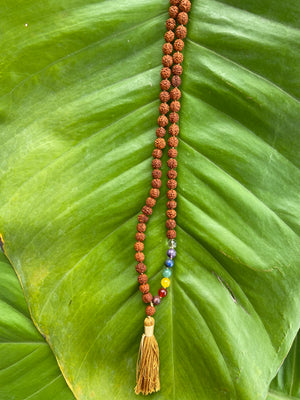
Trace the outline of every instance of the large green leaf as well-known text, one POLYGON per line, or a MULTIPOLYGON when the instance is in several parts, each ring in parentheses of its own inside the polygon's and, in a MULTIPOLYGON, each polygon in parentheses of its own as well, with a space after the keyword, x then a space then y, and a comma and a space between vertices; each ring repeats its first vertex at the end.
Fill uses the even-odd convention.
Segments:
MULTIPOLYGON (((134 399, 135 367, 144 311, 137 288, 133 247, 136 218, 150 187, 151 152, 157 115, 161 50, 168 4, 164 0, 129 1, 30 1, 1 2, 5 30, 2 51, 1 100, 2 118, 0 166, 1 182, 0 229, 6 252, 21 279, 34 321, 49 342, 77 399, 134 399)), ((160 344, 162 390, 154 396, 160 399, 219 399, 258 400, 266 397, 269 384, 283 360, 299 327, 299 160, 297 129, 299 125, 298 76, 299 11, 296 0, 285 4, 270 0, 262 4, 256 0, 215 2, 194 0, 185 51, 179 155, 178 256, 169 294, 158 310, 156 335, 160 344)), ((158 290, 166 246, 164 222, 165 200, 162 195, 149 226, 145 250, 152 291, 158 290)))
POLYGON ((300 399, 300 369, 299 371, 300 363, 299 332, 287 357, 274 380, 272 382, 270 386, 268 400, 287 400, 300 399))
POLYGON ((28 310, 20 285, 14 272, 2 253, 0 251, 0 396, 1 400, 23 400, 27 399, 38 400, 51 400, 54 398, 58 400, 70 400, 74 398, 71 392, 67 386, 49 347, 43 338, 37 331, 32 322, 28 310))

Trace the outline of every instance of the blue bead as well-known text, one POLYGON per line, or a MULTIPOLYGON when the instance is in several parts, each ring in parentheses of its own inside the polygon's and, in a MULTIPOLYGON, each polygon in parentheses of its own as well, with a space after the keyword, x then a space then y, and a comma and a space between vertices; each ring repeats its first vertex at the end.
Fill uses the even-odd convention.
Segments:
POLYGON ((170 278, 172 274, 172 270, 169 268, 165 268, 163 271, 163 276, 166 278, 170 278))
POLYGON ((168 258, 169 256, 172 260, 176 255, 176 250, 172 248, 170 248, 167 252, 168 258))
POLYGON ((171 259, 169 258, 165 261, 165 265, 170 268, 172 268, 174 265, 174 261, 171 259))

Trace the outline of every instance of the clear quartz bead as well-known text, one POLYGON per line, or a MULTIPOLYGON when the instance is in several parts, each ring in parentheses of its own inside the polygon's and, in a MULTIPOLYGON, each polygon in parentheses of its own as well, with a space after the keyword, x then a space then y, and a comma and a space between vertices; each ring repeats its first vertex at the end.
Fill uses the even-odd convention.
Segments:
POLYGON ((174 239, 169 239, 168 242, 169 247, 172 248, 176 248, 177 244, 176 240, 174 239))

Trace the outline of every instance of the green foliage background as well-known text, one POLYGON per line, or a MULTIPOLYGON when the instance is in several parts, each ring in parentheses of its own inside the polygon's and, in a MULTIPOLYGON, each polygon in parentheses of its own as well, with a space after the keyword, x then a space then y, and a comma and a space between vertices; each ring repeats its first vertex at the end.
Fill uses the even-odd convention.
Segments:
MULTIPOLYGON (((5 251, 20 279, 33 321, 50 346, 69 385, 77 399, 134 399, 135 365, 144 312, 137 288, 133 248, 136 217, 144 203, 150 183, 151 159, 158 106, 160 60, 168 2, 163 0, 82 1, 5 1, 0 6, 4 15, 1 60, 0 232, 3 236, 5 251)), ((160 345, 162 391, 152 396, 158 399, 207 400, 258 400, 266 398, 269 385, 287 353, 299 328, 300 277, 299 260, 299 78, 299 8, 296 0, 287 4, 278 2, 193 0, 185 50, 178 164, 178 255, 168 296, 158 310, 156 335, 160 345)), ((0 387, 1 400, 72 398, 49 347, 31 324, 25 303, 12 271, 3 257, 1 263, 1 358, 0 387)), ((166 182, 164 177, 162 193, 148 227, 145 251, 152 292, 158 289, 166 248, 164 223, 166 182)), ((269 398, 300 398, 297 363, 298 348, 295 342, 290 358, 273 383, 269 398)))

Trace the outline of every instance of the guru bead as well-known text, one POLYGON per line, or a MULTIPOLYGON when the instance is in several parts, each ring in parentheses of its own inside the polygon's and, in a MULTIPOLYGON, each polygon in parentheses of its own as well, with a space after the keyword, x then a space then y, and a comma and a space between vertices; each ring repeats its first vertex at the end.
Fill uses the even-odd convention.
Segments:
POLYGON ((166 297, 167 293, 167 292, 166 288, 160 288, 158 292, 159 297, 163 298, 161 297, 166 297))
POLYGON ((171 268, 174 266, 174 261, 172 259, 168 258, 165 262, 166 267, 171 268))
POLYGON ((155 311, 155 307, 150 305, 148 306, 147 306, 145 311, 148 316, 150 316, 154 315, 155 311))
POLYGON ((170 278, 172 274, 172 270, 169 268, 165 268, 163 271, 163 276, 166 278, 170 278))
POLYGON ((170 286, 170 282, 171 283, 169 278, 163 278, 161 281, 161 286, 163 286, 163 288, 168 288, 170 286))

